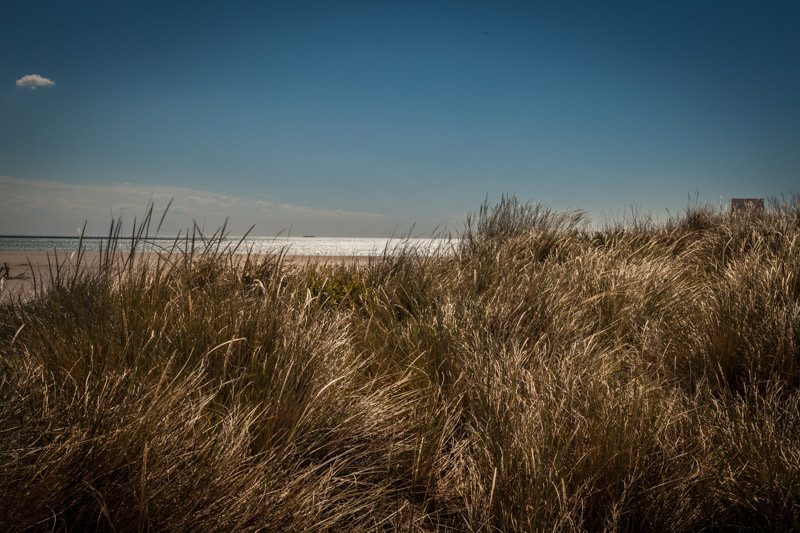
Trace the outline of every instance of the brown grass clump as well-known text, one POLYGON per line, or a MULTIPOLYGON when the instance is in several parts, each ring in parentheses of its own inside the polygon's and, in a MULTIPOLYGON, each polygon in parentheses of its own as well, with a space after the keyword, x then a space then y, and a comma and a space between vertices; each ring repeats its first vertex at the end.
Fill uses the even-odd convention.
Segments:
POLYGON ((259 258, 239 255, 218 236, 181 241, 151 261, 116 249, 113 229, 100 266, 55 274, 30 301, 5 303, 0 311, 0 530, 227 531, 419 530, 423 531, 797 529, 800 525, 800 205, 796 198, 761 215, 728 214, 701 205, 662 225, 644 221, 592 231, 581 213, 560 213, 508 197, 471 218, 453 254, 404 247, 364 265, 287 267, 281 255, 259 258))

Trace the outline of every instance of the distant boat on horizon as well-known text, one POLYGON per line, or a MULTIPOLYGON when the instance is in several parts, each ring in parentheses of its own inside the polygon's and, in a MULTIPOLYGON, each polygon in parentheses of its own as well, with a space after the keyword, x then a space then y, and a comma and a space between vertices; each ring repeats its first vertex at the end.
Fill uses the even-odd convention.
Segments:
POLYGON ((304 238, 313 238, 316 236, 312 235, 303 235, 304 238))

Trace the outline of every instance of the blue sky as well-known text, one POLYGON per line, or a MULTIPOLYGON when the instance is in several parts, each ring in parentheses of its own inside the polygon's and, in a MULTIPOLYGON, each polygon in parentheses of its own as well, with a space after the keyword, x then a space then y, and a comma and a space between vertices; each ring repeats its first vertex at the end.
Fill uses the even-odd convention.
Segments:
POLYGON ((152 194, 159 206, 174 195, 176 208, 167 220, 172 232, 196 219, 213 226, 229 214, 234 230, 256 225, 256 234, 271 235, 290 227, 295 234, 379 236, 416 225, 420 232, 441 224, 456 230, 466 213, 506 192, 547 202, 557 208, 583 208, 596 219, 633 205, 661 216, 685 206, 689 193, 715 203, 736 196, 769 196, 798 190, 800 156, 800 2, 452 2, 112 3, 9 1, 0 10, 0 233, 70 233, 86 218, 101 233, 111 213, 133 216, 152 194), (54 82, 50 87, 15 83, 32 73, 54 82))

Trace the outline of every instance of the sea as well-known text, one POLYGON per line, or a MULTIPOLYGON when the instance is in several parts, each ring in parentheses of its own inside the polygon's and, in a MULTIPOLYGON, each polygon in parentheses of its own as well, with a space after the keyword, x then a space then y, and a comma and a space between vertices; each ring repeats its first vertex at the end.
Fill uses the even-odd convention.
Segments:
MULTIPOLYGON (((368 256, 395 255, 406 249, 412 248, 424 255, 431 255, 451 252, 457 243, 457 239, 427 238, 400 238, 396 237, 376 238, 293 236, 265 237, 243 237, 228 236, 220 241, 214 240, 213 250, 228 251, 235 249, 237 253, 273 254, 282 252, 289 255, 332 256, 368 256)), ((77 251, 80 245, 84 251, 98 251, 108 248, 108 237, 85 237, 81 240, 75 236, 24 236, 0 235, 0 250, 37 251, 61 251, 68 252, 77 251)), ((164 251, 172 249, 181 250, 191 247, 191 243, 182 238, 178 240, 174 237, 157 237, 138 242, 137 249, 141 251, 164 251)), ((120 237, 117 242, 117 250, 128 251, 133 241, 130 237, 120 237)), ((204 247, 201 239, 196 239, 194 246, 196 250, 204 247)))

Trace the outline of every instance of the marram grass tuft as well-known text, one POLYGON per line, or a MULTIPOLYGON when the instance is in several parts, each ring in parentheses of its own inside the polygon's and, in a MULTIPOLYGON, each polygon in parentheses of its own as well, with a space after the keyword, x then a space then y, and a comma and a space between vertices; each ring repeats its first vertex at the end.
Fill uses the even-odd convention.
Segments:
MULTIPOLYGON (((614 531, 781 530, 800 529, 800 211, 796 197, 759 215, 726 213, 704 206, 692 206, 683 216, 659 225, 645 219, 592 230, 582 213, 561 213, 506 197, 497 205, 486 205, 468 222, 454 253, 429 253, 409 247, 361 265, 329 267, 287 265, 282 254, 257 258, 225 244, 224 229, 208 239, 196 232, 159 253, 120 252, 114 225, 99 263, 91 268, 55 269, 30 298, 0 306, 0 528, 5 530, 212 531, 614 531)), ((134 230, 135 241, 147 242, 151 215, 134 230)))

